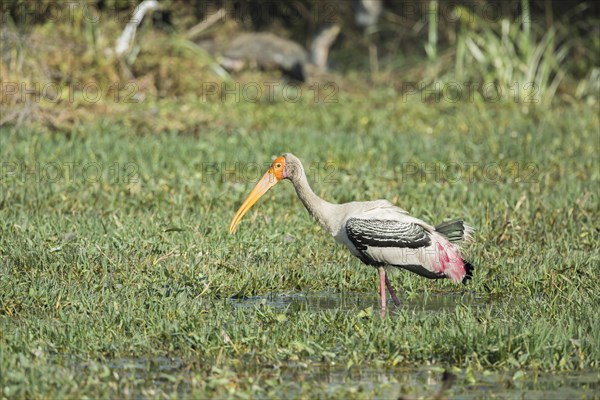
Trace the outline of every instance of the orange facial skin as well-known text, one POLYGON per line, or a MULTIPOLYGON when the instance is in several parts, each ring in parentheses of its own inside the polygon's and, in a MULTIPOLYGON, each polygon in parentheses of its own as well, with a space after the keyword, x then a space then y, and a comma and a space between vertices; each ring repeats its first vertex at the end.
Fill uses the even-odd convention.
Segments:
POLYGON ((284 174, 285 168, 285 159, 283 156, 279 156, 281 157, 276 158, 269 169, 269 172, 271 172, 277 180, 277 182, 285 178, 284 174))

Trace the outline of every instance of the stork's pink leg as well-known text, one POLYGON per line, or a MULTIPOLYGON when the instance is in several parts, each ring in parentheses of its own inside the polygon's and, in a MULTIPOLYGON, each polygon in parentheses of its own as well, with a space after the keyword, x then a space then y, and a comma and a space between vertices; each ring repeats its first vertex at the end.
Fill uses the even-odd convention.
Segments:
POLYGON ((386 276, 385 269, 382 267, 378 267, 380 282, 379 289, 380 289, 381 311, 381 316, 385 318, 386 308, 386 297, 385 286, 386 276))
POLYGON ((400 306, 400 302, 386 274, 385 276, 385 283, 387 288, 391 295, 393 301, 396 306, 400 306))

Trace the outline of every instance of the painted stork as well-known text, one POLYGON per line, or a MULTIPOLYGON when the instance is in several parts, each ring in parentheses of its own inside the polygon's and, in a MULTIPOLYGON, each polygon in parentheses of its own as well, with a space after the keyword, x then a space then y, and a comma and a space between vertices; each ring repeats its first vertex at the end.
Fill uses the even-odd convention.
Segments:
POLYGON ((358 257, 363 263, 377 267, 379 272, 379 291, 381 303, 381 312, 383 316, 386 308, 386 286, 396 306, 401 304, 386 274, 385 267, 399 267, 431 279, 449 278, 456 283, 466 283, 472 276, 473 266, 461 257, 459 242, 471 240, 472 228, 459 220, 446 222, 434 227, 423 221, 411 216, 404 210, 385 200, 332 204, 318 197, 312 190, 307 180, 302 163, 296 156, 288 153, 275 159, 271 166, 242 204, 231 221, 229 229, 230 233, 234 233, 243 216, 269 189, 282 180, 288 180, 292 182, 298 196, 308 211, 324 229, 328 232, 340 243, 346 246, 354 256, 358 257))

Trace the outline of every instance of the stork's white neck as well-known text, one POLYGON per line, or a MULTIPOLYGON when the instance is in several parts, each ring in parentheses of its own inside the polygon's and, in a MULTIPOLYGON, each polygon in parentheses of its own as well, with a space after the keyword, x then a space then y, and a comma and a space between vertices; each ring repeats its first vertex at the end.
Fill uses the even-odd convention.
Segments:
POLYGON ((298 196, 308 211, 323 228, 334 236, 339 228, 337 218, 339 205, 330 203, 321 198, 314 193, 309 184, 303 169, 303 168, 291 179, 298 196))

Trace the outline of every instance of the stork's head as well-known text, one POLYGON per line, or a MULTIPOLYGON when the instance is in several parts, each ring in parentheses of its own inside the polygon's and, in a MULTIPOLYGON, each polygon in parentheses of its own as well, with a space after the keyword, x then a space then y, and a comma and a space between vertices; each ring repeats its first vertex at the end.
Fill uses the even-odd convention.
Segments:
POLYGON ((287 179, 294 181, 302 174, 302 166, 299 159, 290 153, 287 153, 274 160, 270 167, 253 189, 236 213, 230 224, 229 231, 233 233, 244 215, 268 190, 282 180, 287 179))

